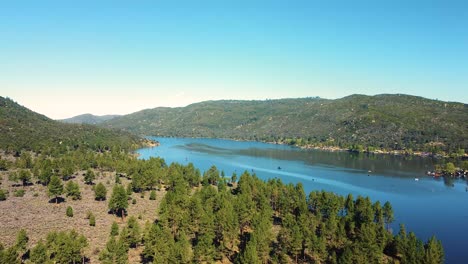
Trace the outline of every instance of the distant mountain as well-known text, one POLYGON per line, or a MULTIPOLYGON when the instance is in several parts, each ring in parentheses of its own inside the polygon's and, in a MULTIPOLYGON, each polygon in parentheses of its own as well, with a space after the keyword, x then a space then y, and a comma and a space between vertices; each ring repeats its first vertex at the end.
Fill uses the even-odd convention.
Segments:
POLYGON ((89 114, 84 114, 76 116, 70 118, 59 120, 57 120, 66 123, 86 124, 93 124, 93 125, 101 123, 109 120, 119 116, 120 115, 106 115, 100 116, 89 114))
POLYGON ((112 119, 100 124, 105 127, 121 129, 142 135, 192 137, 205 137, 288 142, 299 145, 306 144, 336 146, 353 149, 355 146, 388 149, 404 149, 453 152, 460 148, 468 149, 468 105, 462 103, 446 102, 408 95, 392 94, 384 94, 375 96, 355 95, 333 100, 317 98, 286 99, 259 101, 242 101, 232 100, 208 101, 177 108, 167 108, 163 107, 145 110, 112 119))
POLYGON ((10 151, 30 150, 40 152, 61 152, 80 147, 88 148, 96 150, 100 150, 115 147, 126 149, 131 149, 141 144, 141 139, 127 132, 116 131, 91 125, 83 124, 67 124, 52 120, 45 116, 34 112, 20 105, 8 98, 0 97, 0 149, 10 151))

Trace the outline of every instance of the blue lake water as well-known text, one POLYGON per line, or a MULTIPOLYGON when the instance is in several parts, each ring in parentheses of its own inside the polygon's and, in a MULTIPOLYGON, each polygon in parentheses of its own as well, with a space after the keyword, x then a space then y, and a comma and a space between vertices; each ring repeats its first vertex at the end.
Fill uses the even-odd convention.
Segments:
POLYGON ((404 223, 408 231, 414 231, 418 237, 426 240, 433 235, 442 240, 446 255, 446 263, 466 263, 468 256, 467 244, 468 240, 468 199, 467 184, 465 180, 446 180, 425 176, 425 172, 433 168, 434 161, 430 158, 406 157, 387 155, 361 155, 345 152, 331 152, 315 150, 305 150, 293 147, 255 142, 242 142, 218 139, 166 138, 153 137, 162 144, 158 147, 137 150, 143 160, 153 156, 163 157, 168 164, 175 162, 186 164, 191 162, 203 172, 213 165, 224 171, 228 177, 235 171, 238 175, 246 170, 253 172, 261 179, 279 178, 286 183, 302 183, 307 194, 314 190, 325 190, 344 195, 351 193, 357 198, 357 195, 368 196, 374 201, 379 200, 383 203, 390 200, 395 212, 394 233, 398 232, 398 223, 404 223))

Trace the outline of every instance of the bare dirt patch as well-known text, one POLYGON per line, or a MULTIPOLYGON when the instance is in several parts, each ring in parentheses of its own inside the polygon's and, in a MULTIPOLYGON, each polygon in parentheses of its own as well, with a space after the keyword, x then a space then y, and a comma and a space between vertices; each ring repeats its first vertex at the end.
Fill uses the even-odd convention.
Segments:
MULTIPOLYGON (((6 246, 12 246, 16 239, 16 235, 20 229, 25 229, 30 239, 29 246, 36 244, 41 239, 45 239, 48 232, 74 229, 87 237, 89 245, 85 253, 91 259, 91 263, 98 263, 99 252, 104 248, 109 236, 112 222, 116 221, 121 228, 126 225, 126 221, 108 213, 108 201, 95 201, 92 186, 84 183, 82 173, 72 180, 79 184, 83 200, 74 201, 70 198, 63 196, 66 201, 59 204, 49 203, 50 199, 47 194, 47 187, 37 184, 26 186, 13 187, 13 182, 8 181, 8 172, 0 172, 0 177, 3 178, 0 188, 10 192, 6 201, 0 201, 0 241, 6 246), (90 226, 87 217, 88 210, 96 216, 96 227, 90 226), (26 191, 24 197, 14 197, 12 193, 21 188, 26 191), (68 206, 73 207, 74 217, 67 217, 65 213, 68 206)), ((149 200, 149 192, 142 199, 138 193, 132 194, 132 198, 136 199, 136 205, 129 201, 128 216, 136 216, 142 228, 147 220, 151 222, 156 219, 158 206, 166 191, 157 191, 156 200, 149 200)), ((107 199, 111 196, 115 173, 111 172, 105 172, 95 180, 96 184, 101 182, 107 187, 107 199)), ((130 181, 121 177, 122 184, 126 186, 130 181)), ((134 264, 137 258, 133 257, 130 262, 134 264)))

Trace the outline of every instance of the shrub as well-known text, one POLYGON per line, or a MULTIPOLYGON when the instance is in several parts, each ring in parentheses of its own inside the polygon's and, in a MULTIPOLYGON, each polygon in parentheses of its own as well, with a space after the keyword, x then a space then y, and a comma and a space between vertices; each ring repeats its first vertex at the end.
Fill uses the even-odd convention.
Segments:
POLYGON ((6 192, 5 191, 0 189, 0 201, 5 201, 6 199, 6 192))
POLYGON ((132 204, 136 204, 137 202, 135 198, 132 200, 132 204))
POLYGON ((96 220, 94 214, 91 214, 89 218, 89 225, 91 226, 95 226, 96 224, 96 220))
POLYGON ((23 189, 18 189, 20 190, 16 190, 14 193, 14 196, 17 197, 23 197, 25 193, 25 190, 23 189))
POLYGON ((73 210, 71 206, 68 206, 66 210, 66 216, 71 217, 73 217, 73 210))
POLYGON ((150 193, 149 200, 156 200, 156 194, 155 190, 152 190, 150 193))

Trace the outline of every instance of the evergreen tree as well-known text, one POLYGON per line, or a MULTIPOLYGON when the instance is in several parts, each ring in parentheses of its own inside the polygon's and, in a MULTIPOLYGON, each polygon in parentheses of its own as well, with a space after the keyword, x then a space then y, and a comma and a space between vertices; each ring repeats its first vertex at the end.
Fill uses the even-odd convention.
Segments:
POLYGON ((390 223, 391 224, 394 220, 394 216, 393 209, 390 203, 387 201, 384 205, 383 209, 383 213, 384 221, 387 226, 387 230, 390 223))
POLYGON ((86 184, 93 184, 93 182, 95 179, 95 173, 90 169, 88 169, 85 174, 84 176, 84 180, 86 184))
POLYGON ((81 194, 78 183, 76 183, 72 181, 68 181, 65 187, 65 192, 67 197, 72 197, 72 200, 81 200, 81 194))
POLYGON ((119 174, 116 174, 115 177, 115 184, 121 184, 121 182, 119 174))
POLYGON ((128 203, 127 194, 123 186, 121 185, 115 185, 113 189, 113 192, 109 201, 109 210, 113 211, 115 214, 120 215, 124 220, 125 212, 125 211, 128 207, 128 203))
POLYGON ((234 184, 237 180, 237 175, 234 171, 231 177, 231 183, 233 183, 234 184))
POLYGON ((31 249, 30 257, 30 261, 33 263, 38 264, 42 264, 47 263, 49 262, 49 258, 46 245, 44 244, 43 240, 40 240, 36 245, 36 246, 31 249))
POLYGON ((174 244, 174 239, 170 231, 170 229, 163 227, 158 224, 151 224, 148 229, 145 233, 145 247, 142 254, 145 261, 164 264, 169 262, 170 252, 174 244))
POLYGON ((0 189, 0 201, 5 201, 6 199, 6 192, 4 190, 0 189))
POLYGON ((83 235, 79 235, 76 231, 73 230, 68 232, 52 232, 47 235, 46 244, 48 251, 49 255, 54 263, 78 263, 83 261, 84 255, 83 250, 88 244, 86 239, 83 235))
POLYGON ((152 190, 150 193, 149 200, 156 200, 156 194, 155 190, 152 190))
POLYGON ((257 242, 255 238, 252 239, 248 241, 245 249, 241 257, 240 263, 259 264, 261 263, 257 254, 257 242))
POLYGON ((40 170, 39 177, 38 177, 40 182, 44 185, 48 185, 53 175, 53 170, 51 162, 48 158, 47 160, 44 161, 41 169, 40 170))
POLYGON ((115 221, 112 223, 110 235, 113 236, 117 236, 119 233, 119 227, 118 225, 115 221))
POLYGON ((11 247, 5 250, 1 251, 0 252, 0 263, 9 264, 20 264, 21 262, 18 256, 18 254, 16 248, 17 247, 11 247))
POLYGON ((106 200, 107 190, 103 183, 98 183, 95 187, 94 191, 95 193, 95 200, 101 201, 106 200))
POLYGON ((128 220, 127 225, 128 235, 125 239, 131 248, 135 248, 141 240, 141 234, 140 227, 138 223, 136 218, 133 216, 131 216, 128 220))
POLYGON ((29 237, 27 235, 26 231, 23 229, 21 229, 18 233, 17 235, 15 247, 16 251, 20 254, 20 257, 22 257, 24 253, 25 254, 27 249, 27 245, 29 241, 29 237))
POLYGON ((128 263, 128 248, 121 240, 117 240, 112 236, 107 243, 105 249, 101 252, 99 256, 99 260, 104 264, 124 264, 128 263))
POLYGON ((19 171, 18 175, 18 179, 21 181, 22 181, 23 186, 25 186, 29 184, 31 180, 31 172, 28 170, 23 169, 19 171))
POLYGON ((188 238, 185 233, 183 231, 179 234, 178 239, 173 248, 173 252, 172 254, 174 259, 176 263, 191 263, 193 256, 192 250, 191 248, 191 244, 188 238))
POLYGON ((57 204, 58 202, 58 198, 63 192, 63 185, 61 180, 56 176, 52 176, 52 177, 48 185, 48 188, 49 196, 54 197, 55 197, 55 200, 57 204))
POLYGON ((425 246, 425 250, 424 263, 427 264, 439 264, 444 263, 444 253, 443 248, 440 241, 438 241, 433 235, 426 244, 425 246))

